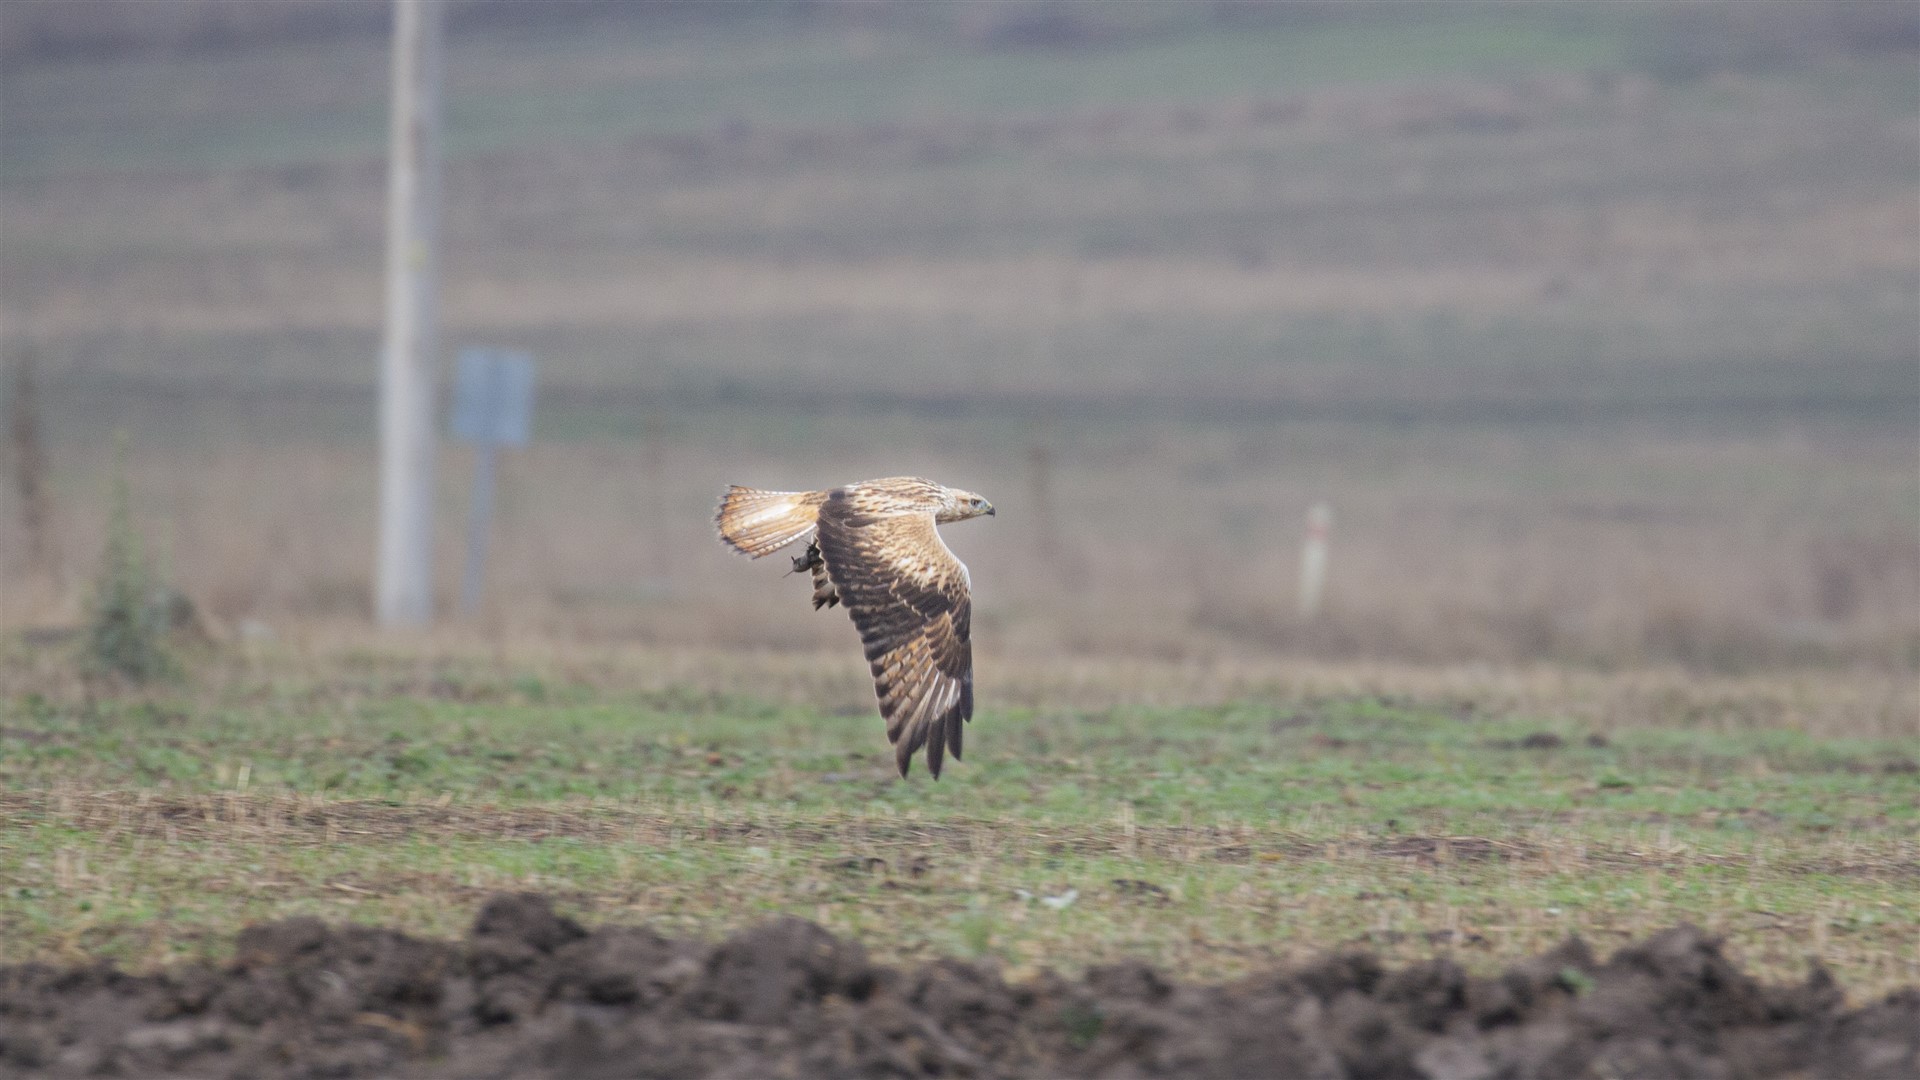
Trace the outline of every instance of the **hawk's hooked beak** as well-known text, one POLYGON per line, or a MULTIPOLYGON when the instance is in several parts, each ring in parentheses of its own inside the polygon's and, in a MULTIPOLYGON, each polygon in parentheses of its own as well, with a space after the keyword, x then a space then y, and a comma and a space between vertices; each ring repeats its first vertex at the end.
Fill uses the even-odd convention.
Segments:
POLYGON ((987 516, 995 516, 995 509, 992 504, 988 503, 985 507, 984 514, 987 516))

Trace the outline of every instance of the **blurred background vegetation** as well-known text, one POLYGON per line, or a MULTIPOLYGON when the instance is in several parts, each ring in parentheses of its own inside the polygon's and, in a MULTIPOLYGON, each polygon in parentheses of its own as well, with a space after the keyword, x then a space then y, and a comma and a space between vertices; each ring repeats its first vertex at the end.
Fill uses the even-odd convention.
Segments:
MULTIPOLYGON (((444 343, 528 347, 543 367, 535 447, 507 455, 489 607, 476 628, 488 634, 779 649, 847 644, 844 619, 808 617, 804 584, 730 557, 710 538, 710 504, 725 482, 807 488, 908 471, 987 493, 1002 513, 949 536, 974 571, 982 652, 1207 658, 1273 656, 1749 668, 1782 664, 1920 669, 1920 15, 1912 3, 570 3, 464 0, 450 4, 444 343), (1305 510, 1322 499, 1336 508, 1327 613, 1308 624, 1294 612, 1294 569, 1305 510)), ((326 0, 75 3, 11 4, 0 24, 0 315, 13 439, 0 536, 0 619, 15 630, 77 624, 103 541, 113 431, 129 431, 132 512, 174 583, 224 635, 365 622, 374 544, 374 379, 380 326, 388 8, 326 0)), ((451 596, 467 464, 451 444, 441 462, 443 596, 451 596)))

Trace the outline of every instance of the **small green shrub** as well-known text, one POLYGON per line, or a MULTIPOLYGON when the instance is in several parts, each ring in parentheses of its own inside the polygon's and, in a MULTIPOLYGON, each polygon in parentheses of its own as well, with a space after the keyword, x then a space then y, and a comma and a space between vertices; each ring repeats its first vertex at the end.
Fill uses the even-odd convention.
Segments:
POLYGON ((165 641, 169 625, 167 605, 155 603, 153 597, 166 591, 155 588, 155 577, 147 563, 140 537, 132 521, 127 473, 128 443, 123 433, 118 441, 112 475, 107 536, 101 564, 95 580, 86 637, 86 658, 89 668, 137 682, 177 676, 180 668, 165 641))

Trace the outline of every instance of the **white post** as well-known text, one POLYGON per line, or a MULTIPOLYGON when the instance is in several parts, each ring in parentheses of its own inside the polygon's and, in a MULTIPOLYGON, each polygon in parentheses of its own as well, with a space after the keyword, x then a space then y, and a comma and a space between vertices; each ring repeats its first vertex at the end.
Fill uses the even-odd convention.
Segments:
POLYGON ((387 244, 386 319, 381 367, 380 410, 381 467, 380 524, 375 603, 379 623, 390 626, 426 624, 432 617, 432 518, 435 447, 434 396, 437 341, 437 253, 440 180, 439 141, 443 4, 433 0, 395 0, 387 244))
POLYGON ((1036 440, 1030 444, 1028 451, 1030 520, 1035 539, 1035 551, 1042 565, 1050 571, 1057 569, 1061 549, 1053 513, 1052 474, 1053 456, 1048 444, 1036 440))
POLYGON ((1303 620, 1311 621, 1317 618, 1322 608, 1328 559, 1328 539, 1332 521, 1332 509, 1324 502, 1314 503, 1308 512, 1305 538, 1302 550, 1299 589, 1299 614, 1303 620))

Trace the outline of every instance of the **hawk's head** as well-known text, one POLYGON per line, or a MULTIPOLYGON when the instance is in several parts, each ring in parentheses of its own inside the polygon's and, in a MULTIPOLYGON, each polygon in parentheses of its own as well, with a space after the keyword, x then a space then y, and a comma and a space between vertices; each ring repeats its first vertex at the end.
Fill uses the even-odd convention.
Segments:
POLYGON ((993 505, 982 496, 958 489, 944 488, 941 507, 936 511, 936 522, 947 523, 980 516, 989 516, 995 513, 993 505))

